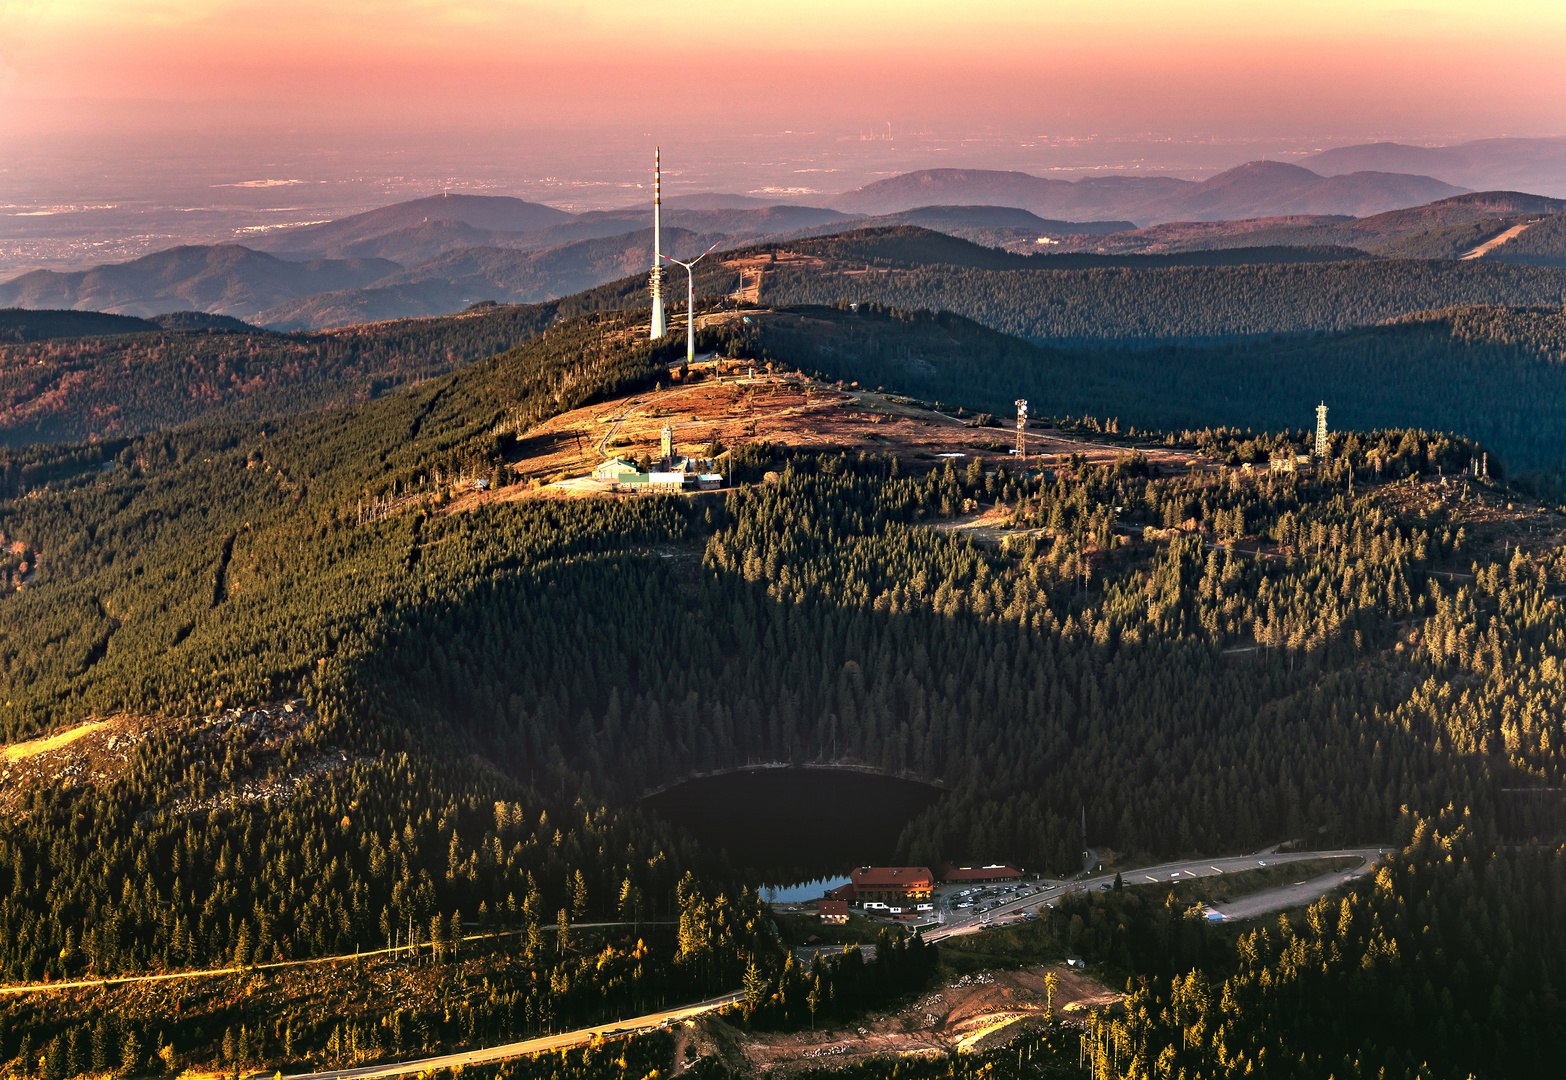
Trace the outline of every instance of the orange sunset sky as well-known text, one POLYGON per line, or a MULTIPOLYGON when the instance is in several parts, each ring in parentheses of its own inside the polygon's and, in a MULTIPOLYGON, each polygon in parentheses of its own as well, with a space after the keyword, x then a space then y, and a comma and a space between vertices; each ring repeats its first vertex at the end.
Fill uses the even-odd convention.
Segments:
POLYGON ((1566 133, 1566 4, 1559 0, 1235 2, 951 2, 947 0, 804 0, 739 4, 707 0, 532 2, 473 0, 0 0, 0 130, 20 134, 95 124, 186 123, 262 107, 268 123, 303 125, 406 123, 458 126, 485 122, 592 126, 640 124, 674 115, 695 124, 970 124, 1068 132, 1161 131, 1178 134, 1373 134, 1410 140, 1566 133))

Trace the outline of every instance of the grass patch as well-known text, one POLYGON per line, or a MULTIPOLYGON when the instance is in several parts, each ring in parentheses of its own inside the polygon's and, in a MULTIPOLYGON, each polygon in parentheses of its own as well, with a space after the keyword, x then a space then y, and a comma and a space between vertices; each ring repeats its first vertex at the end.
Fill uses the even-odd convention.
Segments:
POLYGON ((774 911, 774 918, 786 943, 790 945, 825 944, 832 945, 873 944, 884 925, 851 913, 846 924, 825 924, 814 914, 774 911), (813 942, 807 940, 813 936, 820 940, 813 942))
POLYGON ((1041 914, 1039 919, 941 940, 938 944, 942 974, 959 975, 980 971, 1024 967, 1042 963, 1061 962, 1068 954, 1051 928, 1049 914, 1041 914))

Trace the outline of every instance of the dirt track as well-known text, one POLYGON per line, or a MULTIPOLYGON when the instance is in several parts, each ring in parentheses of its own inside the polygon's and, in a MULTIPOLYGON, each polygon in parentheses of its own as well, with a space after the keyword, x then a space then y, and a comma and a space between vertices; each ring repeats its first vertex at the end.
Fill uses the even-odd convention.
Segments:
POLYGON ((1475 259, 1482 257, 1491 251, 1513 239, 1532 225, 1536 221, 1529 221, 1512 227, 1492 239, 1481 244, 1460 256, 1459 261, 1475 259))
POLYGON ((1052 1003, 1059 1014, 1068 1017, 1117 1002, 1121 996, 1081 973, 1057 964, 1014 971, 990 972, 958 978, 939 985, 901 1011, 864 1017, 850 1026, 776 1034, 745 1034, 718 1018, 701 1020, 693 1038, 699 1052, 714 1054, 731 1068, 787 1075, 832 1064, 879 1056, 944 1056, 950 1053, 983 1049, 1009 1041, 1028 1022, 1042 1022, 1050 1003, 1044 977, 1051 972, 1060 980, 1052 1003))

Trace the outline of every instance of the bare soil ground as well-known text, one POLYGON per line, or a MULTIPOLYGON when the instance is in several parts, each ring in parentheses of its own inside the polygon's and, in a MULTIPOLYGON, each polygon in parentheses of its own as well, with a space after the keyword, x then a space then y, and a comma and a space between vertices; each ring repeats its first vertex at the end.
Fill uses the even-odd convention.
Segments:
MULTIPOLYGON (((787 1033, 744 1033, 717 1016, 696 1021, 688 1038, 698 1056, 709 1053, 736 1070, 786 1076, 840 1063, 851 1063, 872 1057, 943 1056, 956 1052, 985 1049, 1011 1040, 1031 1023, 1042 1023, 1049 1005, 1044 976, 1053 972, 1060 980, 1052 1003, 1060 1016, 1069 1017, 1114 1004, 1122 997, 1079 971, 1060 965, 1043 965, 1012 971, 988 972, 948 979, 900 1011, 867 1016, 848 1026, 787 1033)), ((679 1061, 685 1062, 683 1044, 679 1061)))
POLYGON ((280 751, 284 742, 314 719, 314 713, 301 701, 288 701, 187 719, 122 715, 97 719, 53 735, 5 747, 0 766, 0 815, 25 814, 34 790, 54 785, 66 789, 87 785, 113 785, 129 770, 139 744, 159 730, 175 730, 181 738, 197 746, 208 747, 214 761, 222 761, 231 743, 248 751, 253 766, 248 772, 229 774, 202 791, 180 789, 164 808, 185 814, 248 801, 287 801, 297 790, 350 766, 351 760, 345 752, 330 749, 284 769, 280 751))
POLYGON ((1537 219, 1513 226, 1491 239, 1477 246, 1459 257, 1460 261, 1476 259, 1482 257, 1492 250, 1512 240, 1532 225, 1537 223, 1537 219))
MULTIPOLYGON (((1007 428, 967 426, 964 420, 912 404, 892 394, 856 385, 821 384, 799 373, 770 373, 750 361, 705 358, 693 366, 691 382, 600 403, 557 416, 529 431, 521 440, 511 468, 528 482, 498 491, 464 493, 449 506, 454 512, 487 501, 528 497, 575 497, 608 494, 611 486, 591 480, 591 470, 609 457, 635 459, 660 455, 662 429, 669 425, 676 454, 701 457, 714 438, 727 447, 763 440, 799 448, 896 455, 911 471, 945 464, 941 454, 983 459, 990 466, 1011 461, 1016 432, 1007 428)), ((1131 448, 1071 439, 1057 432, 1028 431, 1030 459, 1048 461, 1073 454, 1107 463, 1131 448)), ((1155 447, 1138 449, 1157 464, 1182 468, 1198 458, 1189 452, 1155 447)), ((755 311, 717 315, 704 320, 786 318, 798 317, 755 311)))
POLYGON ((35 789, 56 784, 65 788, 113 781, 125 770, 135 747, 157 722, 141 717, 118 716, 91 721, 53 735, 5 747, 3 760, 0 764, 0 814, 16 814, 24 808, 35 789))
POLYGON ((21 760, 61 748, 95 731, 108 722, 107 721, 92 721, 63 732, 41 738, 4 747, 4 759, 9 762, 21 760))

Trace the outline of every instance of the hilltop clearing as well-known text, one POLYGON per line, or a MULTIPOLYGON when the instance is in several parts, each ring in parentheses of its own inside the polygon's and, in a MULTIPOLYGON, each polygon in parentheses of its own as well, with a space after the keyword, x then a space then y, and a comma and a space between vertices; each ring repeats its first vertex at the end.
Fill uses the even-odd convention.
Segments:
MULTIPOLYGON (((671 428, 675 454, 703 457, 715 442, 722 449, 757 442, 794 450, 877 454, 901 458, 905 468, 926 469, 952 458, 1005 461, 1016 440, 1011 420, 960 414, 957 404, 943 409, 881 388, 819 381, 800 372, 768 372, 740 362, 706 359, 692 367, 688 380, 563 413, 529 430, 517 443, 512 468, 536 480, 561 480, 585 475, 606 458, 618 456, 631 461, 660 456, 662 429, 671 428)), ((1036 426, 1028 435, 1029 454, 1039 459, 1079 453, 1087 461, 1107 462, 1130 451, 1130 446, 1099 443, 1036 426)), ((764 337, 771 332, 808 334, 828 348, 836 326, 805 313, 759 311, 748 314, 764 337)), ((1195 455, 1172 447, 1143 447, 1151 465, 1171 468, 1188 466, 1195 455)), ((739 324, 738 314, 708 319, 708 328, 739 324)), ((572 485, 564 490, 601 491, 613 486, 572 485)))

